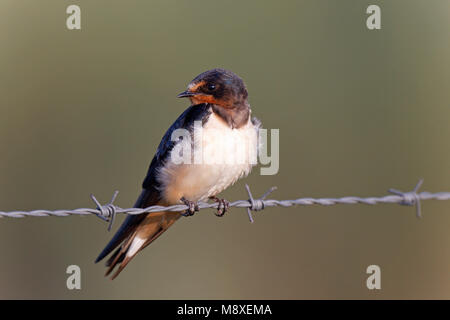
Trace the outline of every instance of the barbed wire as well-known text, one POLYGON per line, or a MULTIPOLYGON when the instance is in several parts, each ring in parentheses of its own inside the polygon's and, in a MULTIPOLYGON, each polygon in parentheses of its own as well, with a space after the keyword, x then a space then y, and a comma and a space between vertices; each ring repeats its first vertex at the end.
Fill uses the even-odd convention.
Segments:
MULTIPOLYGON (((267 196, 277 188, 275 187, 271 188, 259 198, 254 198, 248 185, 245 185, 249 198, 248 200, 239 200, 229 203, 229 207, 246 208, 250 223, 254 221, 251 211, 260 211, 268 207, 274 207, 278 206, 283 207, 315 205, 329 206, 339 204, 361 204, 374 205, 382 203, 394 203, 416 207, 416 217, 422 218, 421 207, 421 200, 450 200, 450 192, 440 192, 436 193, 424 192, 417 193, 423 182, 422 178, 412 191, 404 192, 394 189, 387 190, 392 194, 379 197, 360 197, 350 196, 338 198, 300 198, 292 200, 282 200, 266 199, 267 196)), ((22 218, 28 216, 36 217, 53 216, 63 217, 73 215, 95 215, 103 220, 109 222, 108 230, 110 230, 115 218, 116 214, 130 214, 132 215, 164 211, 179 212, 186 211, 189 207, 183 204, 168 206, 150 206, 146 208, 122 208, 113 204, 118 194, 116 190, 110 202, 105 205, 101 205, 99 201, 92 194, 91 197, 97 208, 81 208, 70 210, 44 210, 0 212, 0 218, 6 217, 13 218, 22 218)), ((223 203, 217 203, 198 202, 198 210, 207 208, 220 209, 223 203)))

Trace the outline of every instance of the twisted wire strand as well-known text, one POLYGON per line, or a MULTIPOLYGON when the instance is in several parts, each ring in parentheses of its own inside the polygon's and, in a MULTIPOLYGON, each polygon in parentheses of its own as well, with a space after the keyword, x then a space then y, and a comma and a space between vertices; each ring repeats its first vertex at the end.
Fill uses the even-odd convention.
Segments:
MULTIPOLYGON (((250 222, 253 222, 252 211, 259 211, 269 207, 283 207, 317 205, 328 206, 340 204, 361 204, 374 205, 382 203, 392 204, 394 203, 403 205, 416 206, 416 213, 417 217, 421 218, 421 209, 420 202, 424 200, 450 200, 450 192, 438 192, 436 193, 424 192, 417 193, 423 181, 421 179, 412 192, 404 192, 394 189, 388 191, 393 194, 377 197, 362 197, 350 196, 338 198, 300 198, 292 200, 286 200, 264 199, 277 188, 271 187, 261 198, 254 199, 247 184, 246 187, 249 198, 248 200, 238 200, 230 203, 229 207, 245 208, 249 217, 250 222)), ((145 208, 123 208, 113 205, 118 193, 116 190, 110 202, 102 206, 92 194, 91 197, 97 207, 95 208, 81 208, 70 210, 41 210, 0 212, 0 218, 6 217, 11 218, 35 217, 54 216, 63 217, 71 215, 95 215, 104 220, 109 222, 108 230, 110 230, 116 214, 131 214, 131 215, 164 211, 181 212, 187 210, 189 207, 183 204, 168 206, 152 206, 145 208)), ((217 209, 221 203, 214 203, 198 202, 198 209, 205 209, 210 208, 217 209)))

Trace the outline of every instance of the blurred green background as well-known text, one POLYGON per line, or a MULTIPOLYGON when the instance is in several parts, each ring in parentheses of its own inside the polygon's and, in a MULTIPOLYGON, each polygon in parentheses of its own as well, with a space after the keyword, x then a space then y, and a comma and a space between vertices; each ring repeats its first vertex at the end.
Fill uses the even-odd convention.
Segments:
MULTIPOLYGON (((271 197, 283 200, 301 197, 382 196, 391 187, 409 191, 421 176, 425 179, 423 191, 450 191, 450 1, 441 1, 209 1, 120 1, 0 0, 0 211, 93 207, 88 194, 93 193, 103 202, 107 202, 115 189, 120 190, 117 206, 130 207, 136 199, 149 163, 164 132, 189 103, 175 97, 195 75, 216 66, 237 72, 247 83, 254 115, 260 118, 266 128, 280 128, 280 171, 275 176, 261 176, 258 169, 223 194, 228 200, 247 199, 243 183, 248 183, 256 196, 275 184, 279 188, 271 197), (71 4, 81 5, 82 31, 69 31, 66 27, 66 7, 71 4), (366 28, 366 7, 371 4, 381 5, 382 30, 370 31, 366 28)), ((92 262, 111 236, 102 220, 92 217, 0 219, 0 298, 41 298, 212 299, 395 298, 450 298, 450 201, 428 201, 423 203, 424 219, 416 220, 414 208, 395 205, 271 208, 255 215, 255 224, 249 223, 244 209, 234 209, 220 220, 211 209, 181 220, 160 239, 136 257, 115 281, 103 278, 104 266, 92 262), (74 263, 82 267, 82 289, 70 291, 66 288, 66 267, 74 263), (381 267, 381 291, 366 289, 366 268, 373 263, 381 267)))

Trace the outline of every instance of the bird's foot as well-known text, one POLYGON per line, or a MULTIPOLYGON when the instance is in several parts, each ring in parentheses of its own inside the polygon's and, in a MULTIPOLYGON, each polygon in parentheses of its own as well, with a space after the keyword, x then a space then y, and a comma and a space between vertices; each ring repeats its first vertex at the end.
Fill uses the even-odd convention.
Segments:
POLYGON ((185 212, 181 213, 181 215, 186 216, 191 216, 195 214, 195 212, 199 211, 199 208, 197 202, 192 201, 185 199, 187 198, 182 197, 180 200, 187 206, 188 206, 188 208, 185 212))
POLYGON ((221 217, 228 211, 230 204, 230 202, 229 201, 225 199, 213 196, 208 199, 210 199, 218 203, 219 203, 216 214, 216 216, 221 217))

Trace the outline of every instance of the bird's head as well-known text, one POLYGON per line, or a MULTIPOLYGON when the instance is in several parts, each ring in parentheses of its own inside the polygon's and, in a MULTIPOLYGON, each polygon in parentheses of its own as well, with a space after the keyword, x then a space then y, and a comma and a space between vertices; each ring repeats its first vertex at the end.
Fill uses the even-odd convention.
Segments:
POLYGON ((206 103, 213 104, 228 109, 232 109, 236 107, 247 106, 247 98, 248 94, 243 80, 233 72, 222 69, 213 69, 202 73, 192 80, 189 84, 187 90, 179 94, 177 97, 181 98, 188 97, 195 106, 195 104, 206 103))

